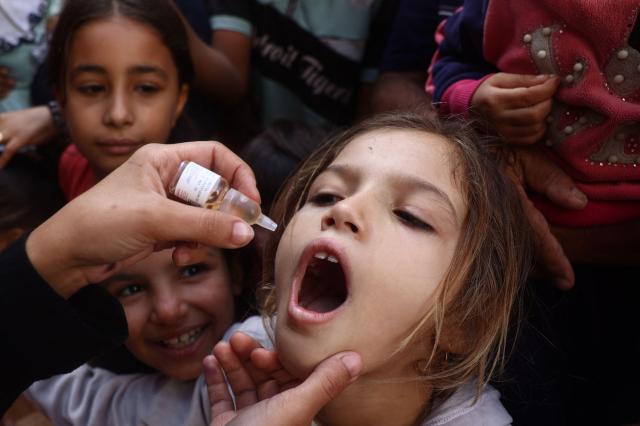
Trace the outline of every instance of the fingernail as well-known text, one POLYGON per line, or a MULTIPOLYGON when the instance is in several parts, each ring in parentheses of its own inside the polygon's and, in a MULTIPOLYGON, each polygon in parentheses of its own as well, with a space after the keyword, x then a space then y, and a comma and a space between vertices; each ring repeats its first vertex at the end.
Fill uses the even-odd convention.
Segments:
POLYGON ((352 378, 357 377, 361 370, 362 364, 359 356, 355 354, 347 354, 342 357, 341 360, 349 372, 352 378))
POLYGON ((543 81, 547 80, 550 76, 546 74, 538 74, 540 75, 536 75, 535 79, 538 81, 543 81))
POLYGON ((571 189, 571 197, 578 203, 582 206, 586 205, 588 200, 585 194, 577 188, 576 189, 575 187, 571 189))
POLYGON ((252 228, 246 223, 241 221, 238 221, 233 224, 232 233, 232 243, 240 245, 245 244, 249 242, 253 237, 254 232, 252 228))

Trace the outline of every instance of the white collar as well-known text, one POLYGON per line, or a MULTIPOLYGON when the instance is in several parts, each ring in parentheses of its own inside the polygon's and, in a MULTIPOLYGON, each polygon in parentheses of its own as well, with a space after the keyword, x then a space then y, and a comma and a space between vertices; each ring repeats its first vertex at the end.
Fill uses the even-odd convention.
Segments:
POLYGON ((47 11, 49 0, 0 0, 0 50, 7 50, 18 45, 22 41, 35 41, 36 35, 34 28, 41 20, 47 11))

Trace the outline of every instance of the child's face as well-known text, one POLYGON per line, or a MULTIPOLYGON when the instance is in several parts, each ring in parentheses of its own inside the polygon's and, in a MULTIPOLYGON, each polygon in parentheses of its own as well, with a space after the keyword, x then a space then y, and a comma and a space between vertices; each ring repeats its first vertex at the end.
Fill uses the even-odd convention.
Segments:
POLYGON ((312 184, 307 201, 288 224, 277 250, 275 268, 278 310, 276 330, 276 344, 284 365, 297 376, 304 377, 324 358, 341 351, 353 349, 363 356, 363 374, 393 374, 407 374, 407 367, 425 353, 424 346, 411 353, 404 352, 390 362, 388 358, 421 320, 432 303, 435 292, 450 264, 467 209, 463 196, 452 177, 452 148, 444 138, 419 131, 390 130, 367 133, 354 139, 312 184))
POLYGON ((222 337, 234 321, 234 295, 241 290, 233 285, 225 258, 219 249, 200 248, 194 251, 195 261, 190 266, 177 267, 172 263, 171 250, 160 251, 103 282, 109 292, 119 299, 124 308, 129 328, 129 335, 126 346, 139 360, 171 377, 183 380, 195 378, 200 373, 202 360, 222 337))
POLYGON ((156 32, 150 27, 127 18, 116 16, 89 22, 77 30, 70 44, 65 85, 66 89, 61 100, 71 139, 85 156, 99 179, 119 166, 139 147, 148 143, 165 143, 186 101, 187 86, 179 87, 178 72, 170 52, 156 32))

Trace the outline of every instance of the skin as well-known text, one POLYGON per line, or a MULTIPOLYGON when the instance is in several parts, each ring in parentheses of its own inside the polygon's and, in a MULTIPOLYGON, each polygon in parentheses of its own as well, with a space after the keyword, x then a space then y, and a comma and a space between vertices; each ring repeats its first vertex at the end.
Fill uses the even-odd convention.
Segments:
POLYGON ((240 294, 240 287, 233 283, 223 253, 218 249, 201 247, 191 251, 192 259, 188 264, 177 267, 172 261, 171 250, 162 250, 113 276, 103 283, 107 290, 122 303, 127 320, 129 335, 125 345, 133 355, 146 364, 173 378, 184 380, 194 379, 200 374, 202 359, 208 355, 234 321, 234 296, 240 294), (163 343, 189 332, 200 330, 198 337, 185 347, 175 348, 163 343))
POLYGON ((178 83, 178 71, 169 51, 158 34, 151 27, 118 15, 108 18, 91 21, 77 30, 69 47, 64 96, 60 100, 71 138, 88 161, 97 177, 102 178, 120 165, 139 147, 150 142, 165 143, 182 110, 187 98, 188 87, 178 83))
POLYGON ((224 145, 216 142, 187 142, 173 145, 147 145, 138 150, 119 168, 89 190, 70 202, 30 234, 26 242, 27 255, 35 269, 57 294, 67 298, 87 284, 103 281, 119 271, 145 258, 155 251, 174 246, 173 259, 176 264, 185 264, 191 261, 190 248, 184 245, 177 245, 176 241, 195 242, 214 247, 235 248, 246 245, 253 237, 253 229, 243 221, 232 215, 191 206, 168 199, 166 191, 182 161, 194 161, 213 170, 229 181, 230 185, 259 203, 260 199, 251 169, 224 145))
POLYGON ((231 339, 229 343, 221 342, 217 344, 213 354, 203 360, 204 373, 212 412, 211 426, 236 425, 251 426, 257 424, 303 426, 310 425, 320 409, 337 396, 351 383, 357 379, 362 367, 360 355, 353 352, 344 352, 333 355, 315 368, 311 375, 302 382, 296 379, 283 369, 274 353, 264 350, 250 337, 237 332, 231 339), (232 398, 228 388, 231 387, 236 398, 232 398))
POLYGON ((526 75, 503 73, 496 73, 481 83, 472 97, 471 104, 474 110, 480 115, 492 123, 498 132, 508 143, 524 145, 532 144, 540 140, 546 131, 546 124, 545 119, 551 110, 553 97, 561 81, 556 76, 542 75, 526 75))
POLYGON ((0 155, 0 168, 4 168, 15 154, 22 148, 31 145, 41 145, 51 140, 56 134, 56 129, 51 118, 50 112, 46 106, 39 106, 21 110, 13 111, 0 114, 0 130, 2 133, 2 140, 0 143, 4 145, 4 149, 0 155))
POLYGON ((412 381, 379 383, 387 379, 417 377, 416 362, 424 358, 427 349, 422 345, 412 345, 392 357, 388 348, 397 348, 424 316, 451 261, 467 208, 461 192, 452 179, 451 150, 448 142, 440 137, 417 131, 389 130, 369 133, 355 138, 313 183, 307 200, 288 225, 278 247, 275 278, 278 304, 276 343, 282 365, 296 377, 305 378, 323 360, 341 351, 355 351, 362 356, 362 371, 359 379, 319 413, 319 419, 328 424, 412 424, 424 410, 430 392, 426 385, 412 381), (344 251, 348 266, 349 296, 336 315, 321 323, 302 323, 291 311, 292 284, 299 278, 298 261, 309 243, 320 238, 329 241, 344 251))
MULTIPOLYGON (((556 76, 497 73, 483 81, 477 89, 472 98, 472 110, 489 121, 511 147, 513 160, 508 167, 507 173, 518 186, 526 213, 535 235, 538 254, 542 268, 553 277, 557 287, 561 289, 571 289, 575 281, 575 277, 570 261, 563 248, 568 246, 570 242, 552 231, 543 215, 531 202, 526 194, 526 189, 530 188, 546 197, 559 206, 568 209, 583 209, 587 203, 587 198, 575 185, 570 177, 542 152, 539 142, 546 132, 546 119, 552 108, 553 97, 558 89, 560 81, 556 76)), ((573 256, 572 260, 580 260, 573 256)))

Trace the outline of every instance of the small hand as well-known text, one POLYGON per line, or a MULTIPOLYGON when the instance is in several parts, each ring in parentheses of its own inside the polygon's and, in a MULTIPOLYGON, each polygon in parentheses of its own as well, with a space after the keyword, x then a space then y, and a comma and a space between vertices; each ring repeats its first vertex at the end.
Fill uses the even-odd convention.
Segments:
POLYGON ((2 139, 0 143, 4 145, 4 151, 0 156, 0 168, 5 167, 10 160, 21 148, 31 145, 39 145, 47 142, 55 135, 56 129, 51 118, 49 110, 46 106, 39 106, 21 110, 8 112, 0 114, 0 131, 2 134, 2 139))
POLYGON ((356 353, 348 352, 337 354, 322 362, 306 380, 302 381, 295 378, 282 368, 275 353, 267 351, 248 336, 238 333, 231 337, 230 343, 219 343, 214 349, 214 355, 206 357, 203 363, 212 411, 212 426, 237 425, 301 425, 308 426, 321 408, 334 398, 350 383, 357 377, 361 368, 361 359, 356 353), (225 374, 229 385, 236 396, 235 404, 228 390, 225 374))
POLYGON ((489 121, 496 129, 499 135, 503 137, 508 143, 522 145, 533 144, 542 138, 546 130, 546 118, 551 110, 553 96, 559 86, 559 80, 556 76, 542 75, 526 75, 502 73, 497 73, 483 81, 477 89, 472 98, 471 104, 474 111, 489 121))
POLYGON ((545 196, 560 207, 571 209, 580 209, 586 206, 587 198, 574 184, 570 177, 566 174, 542 152, 538 146, 529 147, 515 147, 511 149, 512 157, 506 172, 517 185, 526 214, 533 229, 537 252, 541 262, 555 279, 558 287, 562 289, 569 289, 573 286, 575 279, 574 273, 569 260, 559 242, 551 232, 548 222, 527 196, 525 188, 529 188, 545 196))

